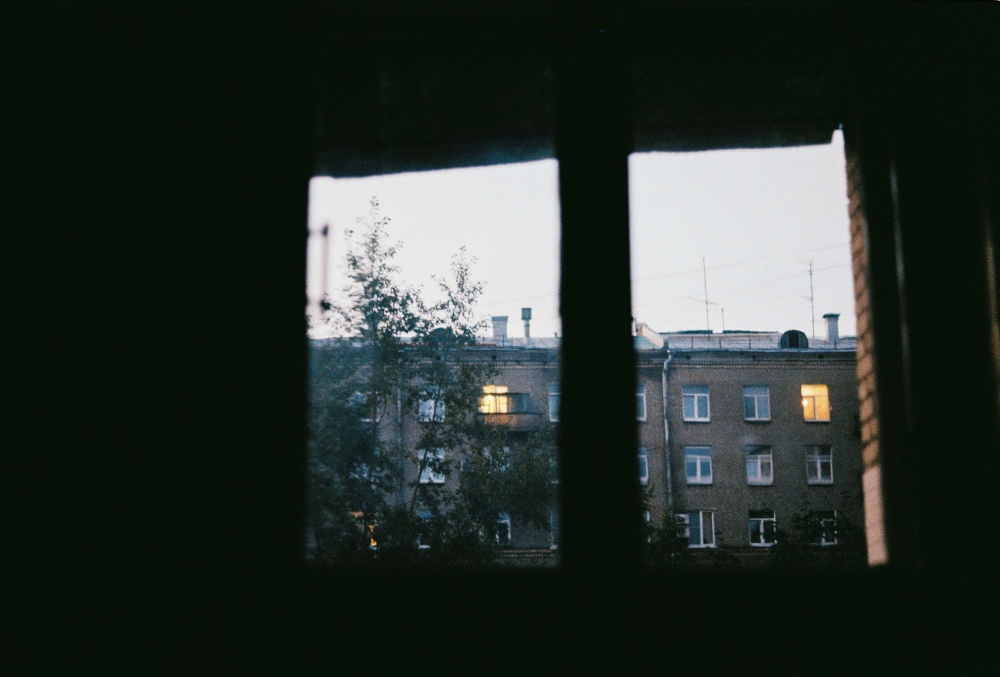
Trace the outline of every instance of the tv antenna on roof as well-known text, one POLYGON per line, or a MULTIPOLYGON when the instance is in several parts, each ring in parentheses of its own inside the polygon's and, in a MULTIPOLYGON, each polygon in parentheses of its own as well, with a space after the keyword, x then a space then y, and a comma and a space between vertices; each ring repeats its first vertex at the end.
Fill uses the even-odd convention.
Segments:
POLYGON ((703 274, 704 294, 704 298, 706 314, 706 327, 710 334, 711 333, 709 314, 709 304, 707 292, 707 271, 705 262, 705 258, 703 255, 703 274))

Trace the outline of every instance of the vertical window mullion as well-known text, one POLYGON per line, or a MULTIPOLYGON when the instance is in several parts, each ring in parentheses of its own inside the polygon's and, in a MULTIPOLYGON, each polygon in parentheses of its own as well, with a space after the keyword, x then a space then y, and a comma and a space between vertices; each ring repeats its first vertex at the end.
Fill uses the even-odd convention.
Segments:
POLYGON ((561 531, 560 550, 562 567, 572 573, 636 570, 640 567, 643 528, 640 490, 631 453, 607 456, 607 449, 638 448, 635 415, 635 363, 631 331, 628 195, 628 155, 631 135, 627 123, 627 72, 620 57, 616 34, 597 30, 605 24, 601 15, 574 11, 560 26, 554 70, 555 131, 559 171, 562 230, 561 251, 560 310, 563 333, 559 449, 573 452, 562 455, 560 466, 561 531), (587 408, 586 397, 597 382, 606 398, 599 417, 587 408), (595 316, 602 317, 601 358, 595 360, 593 332, 595 316))

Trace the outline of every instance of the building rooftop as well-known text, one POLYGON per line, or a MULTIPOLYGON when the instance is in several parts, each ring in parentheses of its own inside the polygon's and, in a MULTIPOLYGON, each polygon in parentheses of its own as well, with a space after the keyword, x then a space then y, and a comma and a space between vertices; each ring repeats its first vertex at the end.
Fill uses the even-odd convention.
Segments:
POLYGON ((674 350, 826 350, 837 350, 852 351, 856 349, 856 338, 852 336, 840 336, 834 341, 829 341, 824 338, 807 338, 808 348, 782 348, 781 343, 782 332, 744 332, 728 331, 720 333, 703 332, 660 332, 665 347, 674 350))

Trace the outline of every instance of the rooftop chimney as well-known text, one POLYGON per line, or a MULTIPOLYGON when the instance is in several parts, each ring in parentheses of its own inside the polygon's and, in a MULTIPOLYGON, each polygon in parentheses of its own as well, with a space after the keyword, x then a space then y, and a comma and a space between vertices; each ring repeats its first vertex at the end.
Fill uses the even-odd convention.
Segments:
POLYGON ((521 313, 522 319, 524 323, 524 337, 526 340, 530 340, 530 322, 532 314, 531 308, 522 308, 521 313))
POLYGON ((492 316, 493 330, 493 338, 503 340, 507 339, 507 326, 508 316, 492 316))
POLYGON ((826 320, 827 334, 827 342, 832 343, 834 347, 836 347, 839 339, 839 331, 838 326, 839 314, 831 313, 823 315, 824 320, 826 320))

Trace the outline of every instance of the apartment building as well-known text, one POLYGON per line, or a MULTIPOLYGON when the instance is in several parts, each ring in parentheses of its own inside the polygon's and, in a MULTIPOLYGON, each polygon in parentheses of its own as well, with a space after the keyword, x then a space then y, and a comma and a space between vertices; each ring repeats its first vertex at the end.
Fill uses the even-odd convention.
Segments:
POLYGON ((811 341, 801 332, 767 333, 733 332, 664 334, 660 351, 639 351, 639 397, 645 397, 649 411, 640 424, 640 463, 649 472, 642 477, 650 486, 652 520, 674 519, 695 560, 707 560, 721 551, 741 564, 758 565, 773 559, 769 551, 785 539, 805 548, 815 559, 829 565, 859 565, 863 563, 861 460, 854 339, 838 336, 837 315, 827 315, 827 338, 811 341))
MULTIPOLYGON (((775 563, 774 546, 804 545, 814 561, 830 565, 863 564, 860 438, 854 338, 838 336, 838 315, 826 315, 827 336, 813 341, 800 331, 711 333, 703 331, 658 333, 642 323, 636 326, 637 383, 635 406, 638 446, 635 451, 609 449, 607 453, 634 453, 645 500, 644 519, 663 536, 674 532, 689 564, 718 563, 754 567, 775 563)), ((477 414, 487 427, 503 432, 505 450, 516 452, 540 431, 558 425, 561 399, 559 338, 509 337, 506 316, 495 316, 492 334, 466 350, 462 359, 492 363, 496 368, 490 383, 484 383, 477 414)), ((408 506, 417 487, 439 491, 456 490, 462 481, 463 457, 456 451, 418 449, 423 425, 448 413, 428 399, 409 411, 402 406, 382 422, 382 433, 412 461, 404 465, 404 488, 396 501, 408 506), (430 453, 435 461, 448 461, 446 472, 421 462, 430 453)), ((559 541, 559 509, 553 503, 547 525, 520 523, 507 512, 498 512, 495 537, 504 548, 505 558, 541 563, 554 561, 559 541)), ((417 506, 420 517, 431 519, 431 510, 417 506)), ((600 416, 600 403, 595 401, 594 416, 600 416)))

